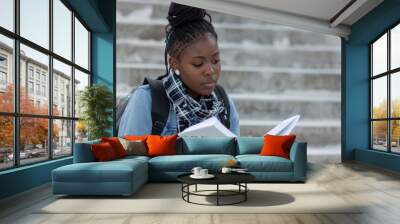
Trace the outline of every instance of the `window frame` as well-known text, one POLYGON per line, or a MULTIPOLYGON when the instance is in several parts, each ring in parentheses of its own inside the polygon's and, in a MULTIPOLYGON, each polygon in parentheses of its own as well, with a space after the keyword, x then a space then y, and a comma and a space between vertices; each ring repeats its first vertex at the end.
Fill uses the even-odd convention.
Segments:
MULTIPOLYGON (((14 19, 14 30, 12 31, 0 26, 0 34, 13 40, 13 62, 11 72, 14 79, 14 108, 13 112, 4 112, 0 111, 0 116, 8 117, 12 117, 13 121, 13 152, 14 156, 13 166, 0 168, 0 172, 25 166, 41 163, 52 160, 73 156, 75 139, 75 130, 76 122, 80 118, 75 116, 75 111, 74 107, 71 108, 72 112, 69 116, 53 115, 53 69, 53 59, 72 67, 71 68, 71 92, 73 95, 71 104, 74 105, 76 92, 74 87, 75 77, 75 69, 87 74, 89 78, 88 86, 92 85, 91 53, 92 45, 91 41, 92 31, 78 14, 72 8, 65 0, 59 0, 71 13, 70 24, 71 22, 71 59, 67 59, 53 51, 53 26, 54 22, 53 13, 53 0, 48 0, 49 8, 49 45, 48 49, 27 39, 20 35, 20 0, 13 0, 14 19), (48 56, 49 61, 48 66, 48 71, 45 90, 45 94, 48 98, 48 113, 45 115, 20 113, 20 87, 21 83, 20 76, 21 65, 20 46, 22 44, 48 56), (34 162, 21 164, 20 153, 20 118, 43 118, 47 119, 48 125, 47 147, 48 155, 38 162, 34 162), (71 121, 71 153, 67 155, 57 156, 53 155, 53 123, 58 120, 67 121, 71 121), (75 27, 74 23, 76 17, 88 32, 88 70, 75 63, 75 27)), ((43 70, 39 74, 39 80, 35 79, 37 70, 34 67, 32 80, 28 71, 30 67, 27 63, 26 82, 33 81, 34 89, 35 93, 35 84, 40 83, 42 88, 42 81, 41 77, 43 70)), ((43 97, 41 93, 37 96, 43 97)))
POLYGON ((392 121, 399 121, 400 117, 392 117, 391 104, 392 104, 391 93, 392 88, 391 83, 392 76, 399 72, 400 72, 400 67, 391 69, 391 30, 396 27, 400 25, 400 21, 397 21, 374 39, 368 44, 369 50, 369 101, 369 150, 384 152, 394 154, 400 154, 400 152, 392 152, 392 139, 391 133, 392 129, 391 125, 392 121), (374 91, 373 84, 374 80, 382 77, 386 77, 387 96, 386 114, 386 118, 373 118, 373 89, 374 91), (378 40, 386 34, 387 36, 387 64, 386 71, 382 73, 374 75, 373 72, 373 44, 378 40), (374 148, 373 137, 373 121, 386 121, 387 130, 386 131, 387 138, 386 139, 386 151, 381 150, 374 148))

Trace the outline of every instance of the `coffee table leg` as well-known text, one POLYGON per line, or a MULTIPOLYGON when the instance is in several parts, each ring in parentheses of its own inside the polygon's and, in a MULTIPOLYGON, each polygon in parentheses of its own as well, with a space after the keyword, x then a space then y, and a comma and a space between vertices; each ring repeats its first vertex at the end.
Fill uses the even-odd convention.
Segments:
POLYGON ((248 193, 247 185, 247 181, 245 184, 245 190, 244 188, 245 192, 245 201, 247 201, 247 191, 248 193))
POLYGON ((195 184, 195 192, 199 191, 197 189, 197 184, 195 184))
POLYGON ((217 184, 217 206, 219 206, 219 184, 217 184))

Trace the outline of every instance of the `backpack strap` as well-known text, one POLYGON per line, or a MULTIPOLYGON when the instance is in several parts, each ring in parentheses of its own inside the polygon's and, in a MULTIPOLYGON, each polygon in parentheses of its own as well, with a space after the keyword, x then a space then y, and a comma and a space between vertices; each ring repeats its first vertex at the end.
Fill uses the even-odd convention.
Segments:
POLYGON ((223 87, 217 84, 215 90, 215 92, 218 98, 223 101, 224 105, 226 108, 226 113, 222 114, 219 115, 220 120, 221 120, 225 127, 229 129, 230 127, 230 104, 229 99, 223 87))
POLYGON ((162 132, 166 124, 169 114, 170 107, 169 100, 165 91, 165 89, 161 80, 157 79, 156 80, 148 78, 145 78, 143 84, 149 84, 151 92, 152 103, 151 107, 152 127, 152 134, 157 135, 161 135, 162 132))

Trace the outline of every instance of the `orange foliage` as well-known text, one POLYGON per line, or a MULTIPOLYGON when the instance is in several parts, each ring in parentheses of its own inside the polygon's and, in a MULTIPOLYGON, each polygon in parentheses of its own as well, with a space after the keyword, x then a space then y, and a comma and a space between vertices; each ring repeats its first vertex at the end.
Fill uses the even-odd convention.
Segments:
MULTIPOLYGON (((36 144, 44 144, 47 142, 48 132, 48 119, 44 118, 20 117, 20 148, 23 149, 25 145, 36 144)), ((34 114, 47 115, 48 106, 42 106, 47 104, 36 105, 30 100, 25 88, 21 87, 20 90, 20 103, 21 113, 26 114, 34 114)), ((0 116, 0 146, 3 147, 8 148, 13 146, 13 120, 11 116, 0 116)), ((8 85, 5 93, 0 93, 0 111, 5 112, 13 112, 14 101, 13 92, 13 85, 8 85)), ((54 123, 53 130, 53 138, 57 138, 59 134, 59 127, 54 123)), ((55 114, 59 114, 59 110, 54 110, 55 114)))

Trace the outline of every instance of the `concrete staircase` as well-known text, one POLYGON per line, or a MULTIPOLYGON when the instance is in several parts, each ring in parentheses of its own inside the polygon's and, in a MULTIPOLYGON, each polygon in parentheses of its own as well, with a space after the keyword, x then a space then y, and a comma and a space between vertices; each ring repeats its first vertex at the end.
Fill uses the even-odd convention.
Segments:
MULTIPOLYGON (((341 86, 340 75, 340 42, 339 38, 307 32, 272 24, 214 12, 210 11, 219 40, 222 65, 222 74, 219 82, 233 99, 239 112, 241 128, 241 136, 260 136, 284 119, 295 114, 300 114, 301 118, 294 131, 298 139, 308 142, 311 154, 316 153, 322 149, 331 154, 337 155, 340 149, 340 90, 341 86)), ((167 22, 165 18, 168 11, 168 1, 158 0, 117 0, 117 98, 123 97, 135 86, 141 83, 145 77, 156 77, 165 71, 163 54, 164 50, 165 26, 167 22)))

